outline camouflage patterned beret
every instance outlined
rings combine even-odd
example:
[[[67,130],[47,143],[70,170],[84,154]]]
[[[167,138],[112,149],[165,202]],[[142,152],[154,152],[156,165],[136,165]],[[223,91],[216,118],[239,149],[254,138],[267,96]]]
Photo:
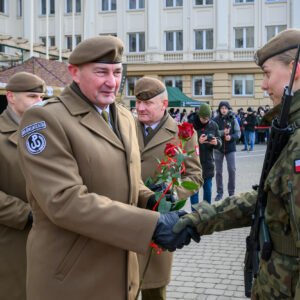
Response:
[[[45,91],[45,83],[42,79],[35,75],[30,73],[24,72],[19,72],[10,77],[10,78],[6,86],[6,90],[8,91],[15,92],[31,92],[44,93]]]
[[[71,54],[69,58],[69,63],[75,65],[79,65],[92,62],[113,64],[122,62],[122,57],[124,46],[123,42],[119,38],[112,36],[99,36],[87,39],[78,44]]]
[[[166,90],[165,85],[159,80],[155,78],[149,77],[145,77],[141,78],[137,81],[134,89],[134,93],[137,99],[139,100],[146,101],[153,98],[158,95],[162,93]]]
[[[288,29],[281,32],[266,43],[263,47],[256,51],[255,56],[254,56],[256,64],[261,67],[267,59],[268,59],[289,50],[297,48],[300,43],[300,30],[298,29]]]

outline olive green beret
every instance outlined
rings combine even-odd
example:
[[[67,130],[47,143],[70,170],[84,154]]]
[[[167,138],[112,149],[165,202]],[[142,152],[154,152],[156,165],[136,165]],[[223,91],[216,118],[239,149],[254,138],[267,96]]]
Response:
[[[101,63],[109,63],[107,64],[121,63],[124,46],[123,42],[119,38],[112,36],[98,36],[91,38],[87,39],[78,44],[71,54],[69,58],[69,63],[75,65],[79,65],[92,62]]]
[[[202,105],[200,106],[198,114],[200,118],[201,117],[204,118],[211,117],[211,109],[209,105],[205,103],[202,103],[204,104],[200,104]]]
[[[255,56],[254,56],[256,64],[261,67],[267,59],[268,59],[289,50],[297,48],[300,43],[300,30],[298,29],[288,29],[281,32],[266,43],[263,47],[256,51]]]
[[[160,94],[166,90],[165,85],[159,80],[155,78],[149,77],[142,77],[137,81],[134,89],[134,93],[137,99],[140,100],[145,101],[151,99]]]
[[[10,78],[5,88],[6,88],[7,91],[16,92],[31,92],[44,93],[45,91],[45,83],[42,79],[35,75],[30,73],[24,72],[19,72],[10,77]]]

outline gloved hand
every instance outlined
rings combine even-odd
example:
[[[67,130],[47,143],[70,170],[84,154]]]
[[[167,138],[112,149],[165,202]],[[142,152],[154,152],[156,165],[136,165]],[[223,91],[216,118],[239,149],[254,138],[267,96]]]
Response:
[[[147,187],[154,192],[163,192],[167,187],[168,186],[164,183],[159,183],[161,184],[151,184]]]
[[[180,233],[176,234],[172,231],[174,225],[178,222],[180,217],[187,213],[183,211],[174,211],[164,214],[160,214],[153,236],[153,241],[163,248],[168,250],[172,252],[178,248],[180,249],[184,246],[189,244],[192,238],[196,243],[200,243],[200,235],[196,232],[195,228],[189,227],[184,228]]]
[[[156,203],[156,199],[155,195],[151,195],[153,196],[150,196],[147,202],[146,208],[150,210],[152,210],[154,206]],[[165,195],[166,201],[172,202],[170,203],[175,203],[176,201],[175,197],[171,194],[167,194]],[[158,206],[157,207],[158,209]],[[156,210],[157,212],[157,209]]]

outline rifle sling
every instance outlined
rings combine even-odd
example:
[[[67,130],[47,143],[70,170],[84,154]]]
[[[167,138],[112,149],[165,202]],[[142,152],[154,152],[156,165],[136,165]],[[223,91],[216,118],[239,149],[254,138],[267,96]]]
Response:
[[[300,253],[300,249],[296,247],[296,245],[294,239],[290,236],[286,236],[278,234],[275,233],[270,231],[271,238],[273,247],[273,251],[274,250],[279,253],[284,255],[296,257],[299,257]]]

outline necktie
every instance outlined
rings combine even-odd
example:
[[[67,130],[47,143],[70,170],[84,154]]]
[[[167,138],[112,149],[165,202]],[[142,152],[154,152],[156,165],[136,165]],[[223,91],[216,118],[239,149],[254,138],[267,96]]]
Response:
[[[146,128],[147,136],[151,135],[153,132],[153,130],[151,126],[150,126]]]
[[[103,110],[101,114],[101,115],[107,124],[109,124],[108,112],[104,110]]]

